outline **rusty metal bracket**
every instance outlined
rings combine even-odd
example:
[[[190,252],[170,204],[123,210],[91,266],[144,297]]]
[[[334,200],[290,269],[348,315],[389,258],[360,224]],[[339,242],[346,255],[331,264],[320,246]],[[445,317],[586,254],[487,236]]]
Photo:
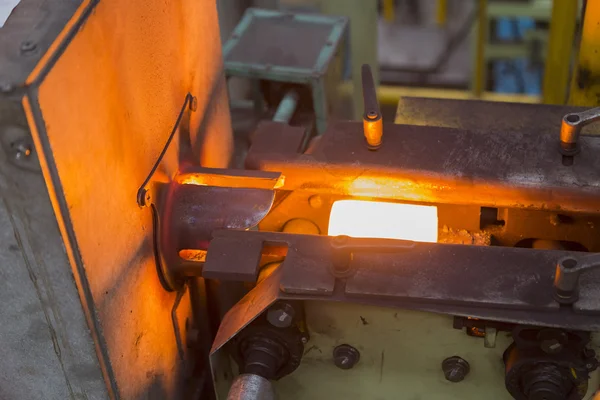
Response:
[[[265,146],[253,145],[252,167],[260,170],[281,172],[285,177],[281,190],[407,201],[485,206],[597,214],[600,210],[597,199],[600,194],[600,178],[596,171],[600,170],[600,159],[593,155],[600,150],[600,137],[583,136],[578,139],[586,150],[570,168],[556,168],[561,162],[561,155],[557,150],[558,132],[549,130],[481,131],[410,125],[388,125],[385,129],[385,143],[376,151],[369,151],[365,145],[362,123],[342,121],[330,124],[327,131],[311,149],[310,154],[278,154]]]
[[[380,239],[351,238],[342,246],[344,257],[351,251],[349,266],[353,273],[342,278],[332,273],[339,256],[333,237],[270,232],[220,230],[213,233],[202,275],[206,278],[237,281],[247,281],[258,276],[257,263],[266,243],[288,245],[287,255],[278,268],[278,281],[276,285],[282,297],[296,299],[314,299],[363,303],[503,321],[510,323],[592,330],[600,327],[597,317],[600,306],[597,300],[597,289],[600,285],[600,274],[589,273],[580,288],[580,300],[569,308],[561,307],[554,297],[554,271],[557,260],[565,257],[578,258],[583,253],[549,250],[408,242]]]

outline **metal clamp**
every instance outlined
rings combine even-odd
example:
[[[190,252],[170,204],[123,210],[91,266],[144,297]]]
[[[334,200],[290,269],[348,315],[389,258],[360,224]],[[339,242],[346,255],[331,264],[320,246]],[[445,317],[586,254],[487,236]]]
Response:
[[[576,113],[570,113],[565,115],[562,120],[560,135],[560,150],[563,155],[572,157],[579,152],[578,140],[583,127],[600,120],[600,107]]]
[[[600,254],[593,254],[577,259],[573,257],[565,257],[559,260],[557,263],[554,281],[554,297],[556,301],[562,304],[573,304],[579,299],[579,283],[580,275],[584,272],[600,267]]]

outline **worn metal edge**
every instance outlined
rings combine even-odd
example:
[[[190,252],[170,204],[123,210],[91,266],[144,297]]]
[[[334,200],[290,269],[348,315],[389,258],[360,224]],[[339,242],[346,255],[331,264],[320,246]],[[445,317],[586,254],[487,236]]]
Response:
[[[113,369],[111,365],[106,342],[102,335],[93,298],[81,256],[79,252],[76,238],[62,186],[45,127],[45,123],[41,111],[38,96],[38,90],[39,86],[64,52],[69,44],[92,14],[95,7],[99,4],[99,0],[90,0],[81,4],[77,10],[29,76],[26,82],[26,93],[22,100],[23,106],[34,143],[37,150],[43,175],[61,234],[65,248],[72,270],[86,320],[93,338],[97,356],[110,399],[119,399],[120,397]]]

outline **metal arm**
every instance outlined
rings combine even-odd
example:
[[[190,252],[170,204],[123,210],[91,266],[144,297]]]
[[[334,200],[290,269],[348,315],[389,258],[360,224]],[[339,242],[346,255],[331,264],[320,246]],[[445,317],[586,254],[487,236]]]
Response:
[[[564,155],[571,156],[577,154],[578,148],[577,144],[582,128],[596,121],[600,120],[600,107],[577,113],[571,113],[564,116],[562,120],[560,136],[561,150]]]
[[[562,304],[574,304],[578,299],[579,279],[581,274],[586,271],[592,270],[600,267],[600,254],[593,254],[576,259],[575,257],[566,257],[559,260],[556,267],[554,286],[555,291],[554,296],[557,301]]]

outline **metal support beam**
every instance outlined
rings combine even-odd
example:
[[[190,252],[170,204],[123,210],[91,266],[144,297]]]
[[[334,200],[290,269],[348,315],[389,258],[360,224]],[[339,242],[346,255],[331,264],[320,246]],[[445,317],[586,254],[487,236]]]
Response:
[[[447,0],[437,0],[436,15],[436,23],[440,26],[442,27],[446,25],[447,16],[448,8]]]
[[[393,22],[395,19],[395,1],[393,0],[384,0],[383,3],[383,15],[386,22]]]
[[[585,106],[595,106],[600,105],[600,97],[598,94],[600,90],[600,58],[597,57],[600,50],[600,2],[594,1],[587,1],[584,17],[578,60],[573,75],[569,99],[569,104]]]
[[[550,34],[546,59],[543,84],[543,102],[549,104],[564,104],[566,100],[566,90],[569,84],[570,62],[572,53],[575,28],[577,19],[578,1],[567,1],[553,0],[552,16],[550,27]]]
[[[472,86],[473,94],[477,97],[481,96],[481,95],[485,89],[486,77],[486,72],[485,45],[487,41],[489,32],[488,31],[487,0],[478,0],[478,19],[474,31],[476,35],[475,58],[475,65]]]

